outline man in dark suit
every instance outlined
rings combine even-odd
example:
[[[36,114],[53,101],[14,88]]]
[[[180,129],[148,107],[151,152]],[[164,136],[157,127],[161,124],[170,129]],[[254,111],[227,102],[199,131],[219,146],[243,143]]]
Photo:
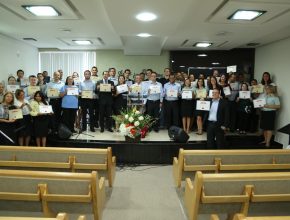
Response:
[[[100,124],[102,134],[104,131],[104,119],[106,116],[106,128],[107,126],[108,131],[113,132],[112,127],[112,117],[111,119],[112,114],[113,94],[115,91],[114,82],[108,79],[109,77],[109,73],[108,71],[104,71],[103,74],[103,79],[97,82],[96,91],[99,95],[99,100],[100,120]],[[101,91],[100,92],[101,84],[110,84],[110,86],[111,90],[107,92]]]
[[[225,99],[220,98],[220,93],[219,89],[213,89],[211,104],[211,105],[208,118],[207,135],[207,148],[215,148],[219,149],[225,146],[225,131],[227,127],[228,129],[229,123],[229,114],[227,102]]]

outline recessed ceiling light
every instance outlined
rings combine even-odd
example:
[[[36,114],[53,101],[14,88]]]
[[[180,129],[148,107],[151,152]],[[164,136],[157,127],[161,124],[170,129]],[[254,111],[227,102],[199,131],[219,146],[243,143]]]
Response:
[[[93,43],[89,40],[73,40],[74,43],[80,45],[90,45]]]
[[[136,15],[136,19],[137,19],[141,21],[145,21],[145,22],[154,20],[158,17],[154,14],[149,12],[144,12],[142,13],[138,13],[140,14]]]
[[[152,36],[151,34],[147,33],[141,33],[136,36],[146,38]]]
[[[46,5],[48,6],[43,5],[45,6],[29,5],[23,5],[22,7],[29,11],[31,13],[35,15],[36,16],[59,16],[62,14],[58,12],[54,7],[50,6]]]
[[[218,62],[213,62],[212,65],[220,65],[220,63]]]
[[[227,19],[232,20],[246,20],[251,21],[257,18],[263,14],[267,12],[266,11],[256,10],[242,10],[240,9],[238,10]]]
[[[173,60],[170,62],[174,63],[176,61]]]
[[[182,65],[178,67],[183,68],[186,67]]]
[[[206,42],[199,42],[194,45],[192,46],[196,47],[200,47],[204,48],[208,47],[212,45],[212,43]]]
[[[196,56],[202,57],[206,57],[208,55],[206,54],[199,54]]]

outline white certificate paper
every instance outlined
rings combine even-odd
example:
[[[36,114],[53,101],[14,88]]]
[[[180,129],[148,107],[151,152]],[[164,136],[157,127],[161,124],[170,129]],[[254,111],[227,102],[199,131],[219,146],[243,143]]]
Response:
[[[74,78],[74,84],[75,86],[79,86],[80,84],[80,79],[78,78]]]
[[[202,89],[204,90],[198,90],[200,89],[196,90],[196,98],[206,98],[207,94],[206,90]]]
[[[239,98],[242,99],[250,99],[250,91],[239,91]]]
[[[74,87],[70,87],[66,88],[67,90],[67,95],[79,95],[79,91],[78,88]]]
[[[253,100],[254,108],[259,108],[264,107],[265,103],[266,105],[266,101],[263,97],[262,99],[257,99]]]
[[[211,98],[213,97],[212,92],[213,94],[213,90],[209,90],[209,94],[208,97]]]
[[[27,91],[28,89],[28,96],[34,95],[37,91],[40,91],[40,86],[28,86],[27,89],[28,87]]]
[[[141,86],[139,85],[132,85],[131,90],[132,93],[140,93],[141,91]]]
[[[192,91],[188,90],[184,90],[186,91],[182,91],[182,99],[192,99]]]
[[[197,100],[196,108],[197,110],[208,111],[210,110],[210,101],[205,101]]]
[[[150,88],[150,94],[160,94],[161,93],[160,86],[158,85],[150,85],[149,90]]]
[[[260,94],[264,92],[264,86],[261,84],[257,85],[255,85],[251,87],[251,92],[254,93],[259,93]]]
[[[111,92],[111,84],[100,84],[100,92]]]
[[[52,106],[50,105],[40,105],[39,108],[39,113],[46,114],[53,113]]]
[[[7,85],[6,90],[7,88],[8,93],[9,92],[15,93],[16,90],[21,88],[20,87],[19,85]]]
[[[20,109],[12,109],[14,110],[9,110],[9,119],[16,119],[14,120],[18,119],[22,119],[23,117],[22,110]]]
[[[233,72],[234,73],[238,72],[237,71],[237,66],[235,65],[233,66],[228,66],[227,69],[227,73]]]
[[[59,90],[54,88],[48,88],[47,93],[47,97],[51,98],[52,97],[59,97]]]
[[[81,97],[84,98],[88,99],[92,99],[93,97],[93,91],[89,90],[83,90],[82,93]]]
[[[230,83],[230,86],[232,90],[239,90],[239,84],[237,83]]]
[[[123,84],[121,85],[120,85],[116,87],[117,91],[119,94],[123,93],[128,92],[128,88],[127,84]]]
[[[169,90],[167,90],[167,97],[177,98],[178,92],[177,90],[171,89]]]
[[[231,91],[229,86],[223,88],[223,93],[224,91],[225,96],[227,96],[231,95]]]

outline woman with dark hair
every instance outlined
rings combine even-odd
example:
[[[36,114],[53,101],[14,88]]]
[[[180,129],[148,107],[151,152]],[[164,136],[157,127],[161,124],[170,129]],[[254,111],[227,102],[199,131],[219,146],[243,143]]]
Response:
[[[18,137],[18,142],[20,146],[29,146],[30,139],[31,135],[32,127],[32,119],[30,114],[31,108],[29,103],[25,98],[25,93],[23,90],[19,89],[17,89],[15,93],[15,98],[16,98],[14,103],[16,107],[21,109],[22,111],[23,119],[20,119],[18,124],[21,129],[19,130]]]
[[[197,82],[196,91],[195,89],[195,94],[196,100],[204,100],[207,96],[207,91],[205,87],[204,80],[201,78],[199,78]],[[205,116],[205,112],[200,110],[196,110],[195,112],[195,114],[197,117],[197,133],[195,134],[202,135],[203,131],[203,117]],[[194,108],[196,109],[196,107]]]
[[[10,139],[13,141],[17,140],[16,139],[14,130],[16,127],[17,120],[13,119],[9,119],[9,110],[16,107],[12,104],[14,104],[14,97],[13,93],[9,92],[8,92],[4,94],[3,101],[0,105],[0,131],[4,132],[0,134],[0,143],[3,144],[12,144],[12,142],[8,139]],[[6,135],[7,137],[4,136]]]
[[[35,100],[31,101],[30,107],[31,105],[31,111],[30,113],[33,118],[34,135],[36,139],[37,146],[40,146],[45,147],[48,133],[49,123],[50,117],[49,119],[49,114],[52,114],[50,113],[40,113],[40,106],[48,105],[49,104],[45,101],[45,97],[44,95],[41,91],[37,91],[34,95],[34,99]]]
[[[218,84],[217,79],[215,76],[211,76],[208,82],[208,89],[209,91],[215,89],[219,89],[217,90],[221,91],[220,96],[225,97],[223,90],[222,90],[220,85]],[[209,98],[211,98],[210,96]]]
[[[267,86],[267,85],[271,85],[272,83],[271,77],[269,72],[264,72],[262,77],[261,84]]]
[[[74,124],[76,116],[76,113],[78,109],[78,99],[79,89],[78,87],[74,85],[74,81],[72,76],[68,76],[66,79],[65,86],[61,88],[60,93],[60,97],[62,97],[62,105],[61,103],[62,109],[62,121],[71,131],[72,132],[76,132],[74,129]]]

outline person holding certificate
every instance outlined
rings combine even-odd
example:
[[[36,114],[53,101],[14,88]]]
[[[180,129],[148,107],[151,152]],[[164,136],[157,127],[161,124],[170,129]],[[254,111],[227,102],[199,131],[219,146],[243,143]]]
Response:
[[[214,89],[212,94],[213,94],[210,107],[208,119],[207,134],[207,148],[210,149],[215,148],[219,149],[225,146],[225,131],[229,124],[229,118],[227,102],[226,100],[221,98],[220,95],[220,91],[216,88]]]
[[[196,100],[204,100],[207,96],[207,89],[205,87],[204,80],[203,78],[199,78],[197,82],[196,89],[194,92],[195,94]],[[205,111],[200,110],[195,110],[195,114],[197,118],[197,130],[196,134],[201,135],[202,135],[203,131],[203,119],[206,113]],[[196,109],[196,105],[195,104],[195,109]]]
[[[80,88],[81,96],[80,104],[82,113],[82,131],[86,131],[87,127],[87,123],[86,118],[88,112],[89,114],[89,118],[90,130],[91,132],[95,132],[94,125],[94,118],[93,109],[94,109],[93,105],[94,103],[93,98],[95,97],[95,93],[96,85],[91,79],[91,73],[89,70],[85,70],[87,71],[84,71],[84,78],[85,78],[83,82],[81,82],[79,88]]]
[[[163,92],[165,101],[164,104],[164,112],[165,124],[168,130],[173,124],[175,126],[179,126],[180,123],[179,118],[180,117],[179,112],[179,97],[181,93],[181,88],[180,84],[176,83],[175,80],[175,76],[174,74],[170,74],[169,78],[169,82],[164,85],[164,87]]]
[[[44,106],[48,106],[48,103],[46,102],[44,94],[40,91],[37,91],[34,95],[34,100],[32,100],[30,104],[31,108],[30,114],[33,118],[33,122],[34,134],[36,141],[37,146],[45,147],[49,128],[50,116],[53,112],[47,113],[42,112],[41,107]]]
[[[253,110],[253,107],[252,98],[247,98],[237,97],[236,102],[238,103],[237,110],[239,116],[238,121],[238,125],[239,133],[241,134],[245,134],[249,124],[249,119],[251,114]],[[246,91],[250,92],[248,88],[248,87],[247,83],[242,83],[241,86],[241,91]]]
[[[60,72],[56,71],[58,72],[54,72],[53,77],[53,81],[49,82],[46,87],[46,94],[49,99],[49,103],[52,107],[54,114],[52,117],[52,125],[54,133],[57,133],[59,122],[60,124],[61,118],[61,98],[59,94],[61,89],[64,85],[64,84],[61,80],[61,76]]]
[[[78,101],[79,89],[78,87],[74,85],[74,81],[71,75],[66,78],[65,86],[60,90],[60,97],[62,97],[62,121],[73,133],[77,132],[74,129],[74,124],[76,116],[76,113],[78,109]]]
[[[274,86],[269,85],[265,87],[266,91],[266,103],[262,109],[261,114],[260,128],[263,130],[264,138],[264,142],[263,140],[262,144],[265,144],[266,147],[270,147],[270,143],[272,136],[274,128],[276,115],[276,111],[281,108],[280,107],[280,102],[279,98],[276,94],[275,92],[276,90]]]
[[[30,139],[32,132],[32,119],[30,113],[31,109],[30,104],[25,98],[25,93],[23,90],[17,89],[15,95],[16,98],[14,104],[17,108],[21,109],[22,111],[23,118],[19,120],[18,126],[21,128],[18,133],[18,142],[20,146],[29,146]]]
[[[0,82],[0,105],[3,101],[3,100],[5,93],[5,86],[3,82]]]
[[[25,96],[26,99],[28,100],[33,99],[34,95],[34,94],[36,91],[40,91],[40,87],[38,86],[37,85],[37,77],[34,75],[30,75],[29,78],[29,86],[28,86],[24,88],[23,89]]]
[[[157,80],[157,76],[156,72],[152,72],[150,78],[151,76],[150,81],[148,81],[145,93],[145,97],[147,94],[147,100],[146,104],[147,114],[149,115],[156,120],[156,121],[153,126],[153,128],[155,132],[159,132],[159,114],[162,107],[163,98],[162,89],[162,84],[156,81]]]
[[[44,81],[44,77],[42,73],[38,73],[37,76],[37,86],[41,87],[40,88],[40,91],[44,93],[45,93],[46,87],[46,82]]]
[[[211,76],[209,82],[208,87],[209,91],[214,90],[212,89],[217,89],[221,91],[221,92],[220,96],[224,98],[225,96],[223,90],[222,90],[220,85],[218,84],[217,79],[215,76]],[[208,97],[211,98],[213,97]]]
[[[239,83],[238,83],[236,75],[232,73],[229,78],[229,83],[231,91],[231,93],[228,97],[227,95],[228,103],[230,118],[230,123],[229,127],[231,132],[233,132],[236,130],[237,124],[237,105],[236,98],[239,92]]]
[[[104,120],[106,116],[106,124],[108,131],[113,132],[112,127],[112,117],[111,119],[112,114],[113,96],[114,91],[115,93],[115,89],[114,82],[108,79],[109,77],[109,72],[104,70],[103,75],[103,79],[97,82],[96,91],[98,93],[99,97],[100,118],[100,123],[101,131],[103,134],[104,130],[105,123]]]
[[[16,142],[16,138],[14,130],[16,127],[17,120],[9,118],[9,111],[11,108],[15,108],[14,103],[14,95],[12,92],[8,92],[4,94],[3,101],[0,105],[0,131],[4,132],[0,134],[0,143],[9,145],[14,144],[14,146]]]
[[[187,79],[185,79],[184,85],[182,89],[181,111],[182,121],[183,126],[183,130],[188,134],[189,134],[191,125],[192,125],[191,120],[193,116],[194,110],[194,99],[193,101],[194,95],[194,90],[196,90],[192,87],[191,86],[191,82],[189,78]]]

